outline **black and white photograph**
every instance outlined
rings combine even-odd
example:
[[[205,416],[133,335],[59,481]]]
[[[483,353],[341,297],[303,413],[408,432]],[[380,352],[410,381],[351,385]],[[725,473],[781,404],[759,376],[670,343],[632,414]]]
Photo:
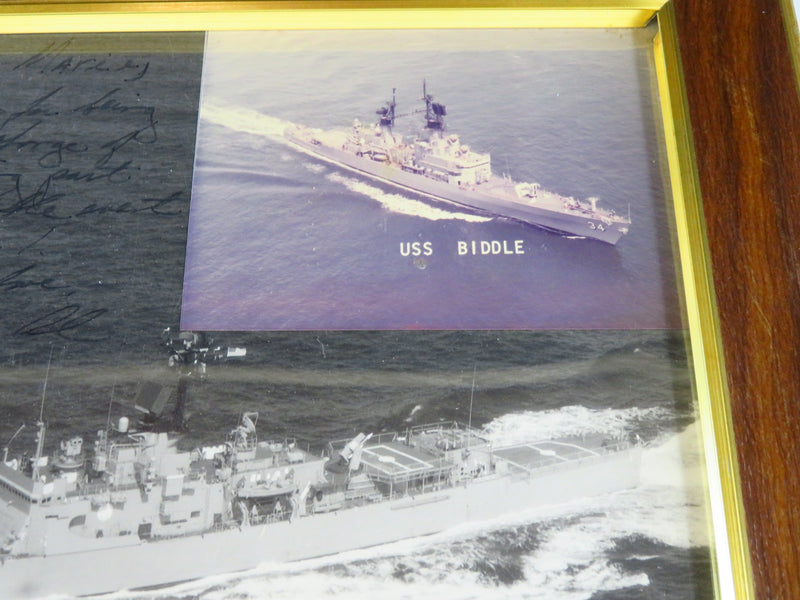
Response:
[[[680,277],[652,56],[652,29],[532,32],[529,43],[517,32],[381,33],[381,52],[366,51],[377,39],[369,32],[276,32],[231,38],[207,33],[0,36],[0,274],[2,353],[0,384],[0,597],[17,599],[212,600],[406,598],[596,600],[717,598],[715,541],[710,519],[709,473],[681,301]],[[585,232],[436,197],[432,190],[402,189],[316,154],[314,139],[341,124],[369,131],[377,118],[380,136],[409,136],[404,123],[432,118],[430,145],[450,144],[465,162],[491,153],[491,173],[542,203],[558,197],[562,214],[590,214]],[[234,60],[252,37],[262,43],[254,59]],[[365,46],[331,51],[350,35]]]

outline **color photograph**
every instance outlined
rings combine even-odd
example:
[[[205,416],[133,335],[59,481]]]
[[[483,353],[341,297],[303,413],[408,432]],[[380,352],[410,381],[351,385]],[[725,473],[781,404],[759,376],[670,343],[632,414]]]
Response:
[[[185,329],[223,330],[599,328],[630,329],[681,327],[671,240],[671,213],[652,54],[653,28],[634,31],[447,31],[210,33],[206,43],[181,322]]]

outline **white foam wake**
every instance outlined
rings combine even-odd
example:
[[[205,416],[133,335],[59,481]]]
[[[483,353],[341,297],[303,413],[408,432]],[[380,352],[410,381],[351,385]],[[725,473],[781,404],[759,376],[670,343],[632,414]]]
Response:
[[[200,118],[209,122],[226,127],[232,130],[257,135],[265,136],[275,140],[283,140],[283,132],[292,122],[268,116],[251,109],[236,107],[225,107],[205,102],[201,107]]]
[[[635,423],[662,418],[668,414],[665,409],[658,407],[644,409],[636,407],[625,409],[592,409],[584,406],[574,405],[551,410],[539,411],[528,411],[504,415],[495,419],[486,425],[485,429],[494,445],[509,445],[534,440],[550,439],[555,437],[603,434],[610,436],[623,436],[630,432]]]
[[[446,220],[457,220],[471,222],[483,222],[490,221],[492,217],[487,217],[451,210],[443,210],[421,201],[415,200],[401,194],[387,193],[380,189],[361,180],[344,176],[338,173],[330,173],[325,177],[330,181],[342,185],[352,192],[366,196],[380,203],[385,209],[395,213],[422,218],[433,221]]]
[[[380,203],[385,209],[395,213],[418,217],[433,221],[444,220],[457,220],[469,222],[487,222],[493,218],[451,210],[446,210],[434,207],[424,202],[415,200],[401,194],[387,193],[361,180],[344,176],[338,173],[331,173],[326,176],[328,180],[343,186],[352,192],[366,196]],[[203,102],[200,112],[200,118],[205,121],[219,125],[235,131],[266,137],[274,141],[286,143],[283,133],[292,122],[268,116],[248,108],[220,106],[209,102]],[[316,173],[323,171],[324,167],[305,164],[306,168]]]
[[[671,435],[643,448],[639,487],[617,496],[626,504],[626,511],[607,513],[605,523],[608,528],[622,532],[626,535],[638,534],[674,547],[688,548],[708,545],[709,524],[706,503],[706,475],[697,423],[693,424],[680,433]],[[534,439],[599,434],[622,437],[628,435],[637,423],[644,421],[657,421],[669,414],[664,408],[591,409],[581,406],[568,406],[557,410],[519,413],[504,415],[490,422],[485,429],[496,446],[509,445]]]

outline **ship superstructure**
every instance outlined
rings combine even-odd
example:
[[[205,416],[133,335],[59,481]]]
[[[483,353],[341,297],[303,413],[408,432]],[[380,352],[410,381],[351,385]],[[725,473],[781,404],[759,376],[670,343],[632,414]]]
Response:
[[[261,563],[299,560],[429,534],[472,520],[489,519],[511,512],[631,487],[637,483],[641,449],[625,440],[595,439],[560,439],[494,447],[482,432],[452,423],[436,423],[389,434],[359,435],[348,441],[330,443],[322,456],[310,452],[293,439],[258,441],[256,429],[258,413],[248,411],[222,444],[181,451],[169,433],[129,432],[124,418],[114,431],[99,431],[91,452],[86,452],[81,438],[67,439],[53,457],[44,456],[39,445],[33,457],[0,462],[0,597],[20,599],[56,593],[87,594],[161,585],[210,575],[254,568]],[[39,441],[44,439],[45,425],[40,421]]]
[[[492,174],[490,154],[475,151],[460,141],[458,135],[447,132],[444,119],[447,113],[445,105],[435,102],[423,83],[423,99],[425,103],[425,123],[422,135],[408,140],[394,130],[396,111],[396,97],[378,110],[379,120],[374,126],[364,126],[357,118],[350,130],[320,130],[294,124],[285,130],[284,137],[296,147],[316,157],[387,183],[437,199],[462,205],[495,215],[507,217],[559,233],[616,244],[629,229],[630,219],[598,206],[598,198],[583,200],[564,196],[544,189],[537,183],[518,182]]]

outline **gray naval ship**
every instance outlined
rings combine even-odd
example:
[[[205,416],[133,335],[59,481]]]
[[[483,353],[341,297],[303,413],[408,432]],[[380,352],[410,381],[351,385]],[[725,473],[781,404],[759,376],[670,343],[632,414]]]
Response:
[[[350,131],[313,129],[299,125],[291,125],[284,132],[285,139],[298,148],[316,157],[404,189],[499,216],[507,217],[558,233],[615,244],[627,233],[631,222],[629,218],[599,207],[597,197],[581,200],[545,190],[537,183],[519,183],[492,173],[490,155],[474,151],[460,141],[456,134],[447,134],[444,121],[446,106],[433,101],[423,81],[423,99],[425,103],[425,125],[423,135],[409,141],[392,130],[397,116],[395,97],[378,110],[379,120],[373,127],[365,127],[356,119]]]
[[[256,412],[246,412],[221,444],[182,452],[169,432],[131,431],[129,419],[121,417],[115,427],[99,431],[89,453],[80,437],[63,440],[53,456],[44,454],[45,423],[38,422],[38,442],[32,457],[9,459],[7,450],[0,468],[0,598],[33,598],[53,594],[82,595],[157,586],[218,574],[247,570],[264,563],[300,560],[434,533],[466,522],[488,520],[507,514],[632,487],[638,483],[641,446],[621,439],[551,439],[495,448],[481,431],[449,422],[420,426],[398,433],[360,434],[348,441],[330,443],[323,455],[303,449],[294,439],[258,440]]]

